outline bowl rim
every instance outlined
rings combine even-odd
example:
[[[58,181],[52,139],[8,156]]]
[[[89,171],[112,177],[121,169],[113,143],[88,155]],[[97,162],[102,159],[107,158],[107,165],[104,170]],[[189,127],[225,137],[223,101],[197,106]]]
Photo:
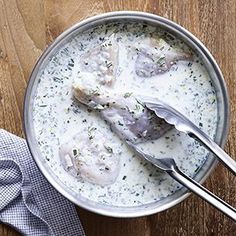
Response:
[[[38,155],[32,137],[30,122],[28,114],[28,110],[32,101],[30,101],[31,94],[35,79],[39,71],[41,65],[44,60],[57,45],[65,38],[81,27],[98,21],[107,20],[111,18],[119,19],[132,17],[134,20],[136,16],[138,20],[140,18],[158,23],[163,23],[163,25],[167,25],[171,28],[175,28],[177,32],[183,34],[197,46],[205,55],[212,66],[218,78],[224,99],[223,101],[224,107],[224,115],[225,115],[223,128],[221,138],[218,143],[222,148],[225,144],[229,129],[230,119],[229,98],[227,88],[221,71],[214,58],[208,50],[199,39],[183,27],[172,21],[163,17],[151,13],[136,11],[113,11],[90,17],[75,24],[66,30],[57,37],[50,46],[47,47],[37,61],[32,71],[26,90],[24,101],[24,112],[23,116],[24,120],[24,130],[28,147],[33,158],[39,169],[49,183],[61,194],[75,204],[89,211],[103,215],[112,217],[125,218],[146,216],[163,211],[172,207],[181,202],[191,194],[184,188],[178,197],[172,201],[160,206],[154,207],[150,209],[145,208],[132,211],[126,211],[122,210],[118,211],[114,211],[115,208],[122,208],[117,206],[100,208],[93,204],[89,205],[72,195],[61,185],[54,179],[45,167],[42,160],[36,156]],[[200,178],[199,183],[203,183],[213,170],[218,162],[216,159],[212,158],[211,162],[204,176]]]

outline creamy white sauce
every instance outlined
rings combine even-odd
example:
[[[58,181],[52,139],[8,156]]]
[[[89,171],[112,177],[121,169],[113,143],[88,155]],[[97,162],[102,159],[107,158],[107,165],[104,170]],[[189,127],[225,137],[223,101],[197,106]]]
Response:
[[[113,133],[105,122],[91,110],[75,101],[72,95],[71,89],[73,81],[78,74],[80,57],[86,52],[110,37],[114,32],[119,45],[119,62],[118,75],[116,81],[116,89],[123,92],[133,92],[137,94],[143,94],[161,99],[181,112],[185,115],[210,136],[214,137],[217,124],[217,106],[215,92],[209,77],[200,59],[195,55],[192,61],[185,60],[177,62],[167,72],[147,78],[141,78],[134,73],[134,63],[133,56],[128,46],[136,43],[146,37],[153,37],[161,35],[168,38],[172,37],[154,27],[137,24],[111,24],[101,26],[78,35],[60,49],[49,62],[41,75],[34,102],[33,114],[35,131],[41,152],[47,163],[62,182],[72,190],[94,201],[114,205],[132,206],[149,203],[165,197],[176,191],[180,186],[172,179],[138,157]],[[59,146],[79,131],[86,133],[90,126],[106,134],[106,138],[112,145],[119,145],[120,172],[114,184],[106,186],[96,185],[75,177],[63,169],[59,156]],[[189,137],[173,129],[167,132],[164,136],[157,140],[145,143],[146,150],[158,157],[173,157],[180,169],[190,176],[194,176],[205,160],[208,154],[205,148]],[[188,49],[186,45],[177,39],[169,40],[179,47]]]

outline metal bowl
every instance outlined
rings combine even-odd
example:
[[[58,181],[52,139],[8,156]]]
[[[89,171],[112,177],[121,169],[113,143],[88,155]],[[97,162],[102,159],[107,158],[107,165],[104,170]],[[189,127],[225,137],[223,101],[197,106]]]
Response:
[[[141,12],[121,11],[123,12],[113,12],[99,15],[85,20],[73,26],[61,34],[44,52],[36,64],[32,72],[25,96],[24,109],[24,124],[26,137],[28,145],[33,157],[39,168],[49,182],[64,196],[77,205],[93,212],[108,216],[119,217],[135,217],[149,215],[155,213],[160,212],[169,208],[184,200],[189,194],[184,187],[173,194],[159,201],[139,206],[127,207],[110,206],[95,202],[85,198],[74,192],[62,183],[47,165],[44,161],[39,149],[34,132],[34,128],[32,116],[33,103],[35,91],[37,86],[39,77],[38,75],[53,54],[73,36],[99,24],[103,24],[107,22],[142,22],[163,28],[182,39],[201,56],[215,87],[218,103],[218,125],[215,140],[221,147],[225,143],[228,132],[230,111],[229,113],[229,99],[225,83],[221,72],[216,62],[210,53],[202,43],[194,36],[184,28],[173,22],[162,17],[147,13]],[[207,160],[196,175],[195,180],[201,183],[206,179],[214,168],[217,162],[211,154]]]

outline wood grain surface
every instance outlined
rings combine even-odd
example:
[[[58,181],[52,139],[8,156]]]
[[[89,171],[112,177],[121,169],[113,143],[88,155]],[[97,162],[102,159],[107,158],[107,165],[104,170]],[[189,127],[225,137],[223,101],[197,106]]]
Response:
[[[187,0],[166,0],[162,1],[152,0],[64,0],[0,0],[0,127],[23,137],[22,123],[23,99],[25,90],[30,73],[37,59],[45,48],[49,44],[62,32],[70,26],[79,21],[90,16],[105,12],[119,10],[134,10],[145,11],[160,15],[177,22],[198,37],[208,48],[214,56],[222,70],[229,89],[231,100],[231,108],[232,112],[230,134],[225,149],[235,160],[236,158],[236,66],[236,0],[197,0],[193,1]],[[179,235],[183,236],[196,235],[236,235],[236,224],[197,197],[192,195],[182,203],[164,212],[146,217],[131,219],[116,219],[97,215],[78,208],[78,212],[85,230],[88,236],[141,236],[158,235],[162,236]],[[205,186],[231,204],[236,207],[236,178],[220,165],[206,182]],[[6,225],[0,225],[0,236],[15,236],[19,234]]]

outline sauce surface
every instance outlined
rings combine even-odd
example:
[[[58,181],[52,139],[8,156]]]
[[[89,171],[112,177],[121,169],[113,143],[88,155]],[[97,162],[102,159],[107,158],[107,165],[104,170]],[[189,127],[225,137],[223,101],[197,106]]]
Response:
[[[115,23],[97,27],[78,35],[60,49],[50,60],[41,75],[34,100],[33,116],[35,132],[41,152],[47,164],[64,184],[74,191],[89,199],[110,205],[131,206],[144,204],[156,201],[174,193],[180,186],[168,176],[135,155],[98,115],[89,108],[78,103],[72,95],[72,84],[80,69],[80,58],[86,53],[110,38],[114,34],[119,47],[118,66],[116,80],[116,89],[126,96],[132,93],[145,95],[161,99],[185,115],[207,134],[213,138],[216,132],[217,120],[217,102],[214,88],[210,78],[200,58],[195,54],[180,40],[156,27],[139,24],[129,24]],[[92,127],[105,134],[110,144],[119,148],[119,160],[120,170],[115,183],[105,186],[97,185],[76,177],[65,171],[59,157],[59,147],[79,132],[87,132]],[[168,157],[173,157],[181,170],[190,176],[194,176],[206,159],[208,154],[207,150],[194,140],[172,128],[160,138],[142,144],[145,150],[159,158]],[[131,47],[141,41],[143,49],[150,48],[148,38],[162,37],[172,46],[191,53],[193,58],[178,61],[162,73],[154,73],[150,78],[145,71],[140,74],[135,73],[135,54],[130,53]]]

